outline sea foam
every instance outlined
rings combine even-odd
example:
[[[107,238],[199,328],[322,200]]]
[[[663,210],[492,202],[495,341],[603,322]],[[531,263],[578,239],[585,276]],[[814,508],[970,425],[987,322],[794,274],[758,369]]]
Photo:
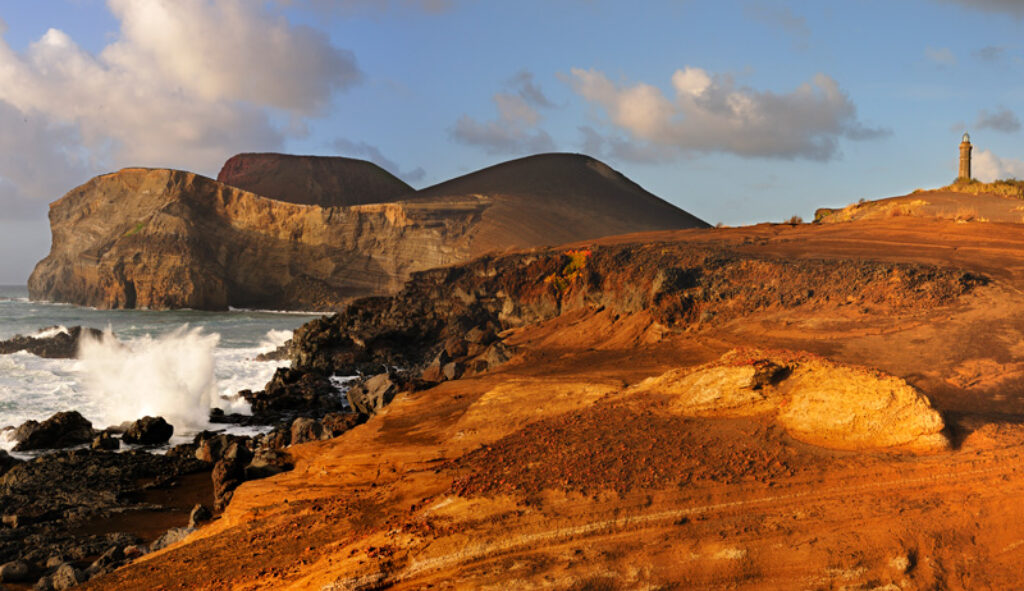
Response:
[[[165,335],[154,338],[147,335],[122,343],[108,331],[99,339],[84,338],[80,346],[78,367],[86,394],[93,406],[93,420],[102,425],[115,425],[145,416],[162,416],[179,431],[204,429],[209,423],[209,410],[219,399],[215,374],[215,353],[221,336],[215,333],[205,334],[202,328],[190,328],[186,325]]]

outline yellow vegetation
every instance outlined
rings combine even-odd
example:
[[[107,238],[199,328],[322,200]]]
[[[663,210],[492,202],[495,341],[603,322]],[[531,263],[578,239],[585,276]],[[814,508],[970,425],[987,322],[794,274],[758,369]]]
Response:
[[[942,188],[943,190],[974,195],[987,194],[992,194],[1020,199],[1024,199],[1024,181],[1011,178],[997,180],[991,183],[985,183],[972,179],[957,178],[952,184]]]

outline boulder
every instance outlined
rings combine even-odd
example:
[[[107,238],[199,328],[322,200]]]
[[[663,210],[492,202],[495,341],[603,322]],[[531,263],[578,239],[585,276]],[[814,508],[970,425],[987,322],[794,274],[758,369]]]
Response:
[[[86,580],[83,572],[69,563],[64,563],[50,576],[53,589],[60,591],[71,588]]]
[[[216,511],[222,511],[230,501],[235,488],[241,484],[246,478],[245,469],[253,457],[253,453],[240,443],[236,442],[230,444],[213,468],[212,476],[214,491],[214,507]]]
[[[18,427],[14,434],[14,439],[19,442],[14,448],[15,452],[41,449],[64,448],[91,442],[93,435],[92,424],[75,410],[57,413],[41,423],[30,420]]]
[[[161,444],[167,442],[173,434],[174,428],[161,417],[154,417],[146,416],[130,424],[122,437],[123,442],[147,445],[152,445]]]
[[[350,388],[347,394],[348,400],[352,409],[364,415],[371,416],[390,403],[399,390],[399,386],[392,378],[391,374],[383,373],[374,376]]]
[[[178,542],[182,540],[195,531],[196,529],[189,527],[170,528],[151,544],[150,550],[155,552]]]
[[[320,413],[342,409],[342,399],[335,387],[326,376],[313,372],[304,372],[287,368],[279,368],[264,390],[256,392],[246,391],[240,393],[250,403],[253,414],[257,416],[277,413],[312,412]]]
[[[301,417],[295,419],[290,427],[291,435],[290,440],[293,445],[321,439],[323,433],[323,429],[320,422],[311,418]]]
[[[886,449],[933,453],[950,447],[943,420],[925,395],[902,379],[873,369],[843,365],[808,353],[745,349],[731,351],[718,360],[700,367],[673,370],[641,382],[628,390],[630,394],[659,397],[665,401],[667,410],[687,416],[730,417],[769,414],[795,439],[825,448],[845,450],[871,450]]]
[[[244,480],[252,480],[265,478],[293,469],[290,457],[288,454],[279,450],[265,449],[259,449],[244,470]]]
[[[91,445],[91,449],[96,450],[101,450],[112,451],[120,448],[120,440],[112,436],[112,434],[108,431],[103,431],[94,438]]]
[[[205,431],[195,436],[194,444],[196,445],[195,456],[199,460],[213,464],[220,460],[223,455],[229,448],[233,444],[238,443],[245,445],[250,439],[250,437],[220,433],[221,434]]]
[[[25,582],[31,580],[31,574],[29,565],[25,562],[21,560],[16,560],[0,565],[0,582],[6,582],[10,583]]]

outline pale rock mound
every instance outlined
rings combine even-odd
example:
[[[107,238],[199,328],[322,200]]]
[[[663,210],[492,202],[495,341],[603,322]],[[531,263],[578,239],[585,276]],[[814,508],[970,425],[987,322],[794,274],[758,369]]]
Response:
[[[694,369],[676,370],[645,380],[630,389],[628,393],[660,396],[666,400],[669,410],[686,416],[729,417],[775,413],[775,420],[795,439],[826,448],[848,450],[901,449],[918,452],[940,451],[949,448],[943,419],[921,392],[903,380],[879,371],[842,365],[807,354],[734,349],[717,361]]]

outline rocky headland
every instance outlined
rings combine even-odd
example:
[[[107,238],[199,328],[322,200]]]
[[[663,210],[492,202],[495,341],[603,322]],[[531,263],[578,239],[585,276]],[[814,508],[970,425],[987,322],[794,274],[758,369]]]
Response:
[[[654,196],[600,162],[581,155],[549,154],[512,161],[396,199],[400,186],[371,164],[354,161],[247,154],[230,160],[220,175],[222,179],[276,194],[276,199],[179,170],[128,169],[94,178],[51,204],[52,249],[29,277],[31,298],[107,308],[175,308],[222,309],[232,307],[313,310],[334,309],[359,296],[391,294],[398,291],[412,272],[462,262],[488,252],[561,243],[631,232],[708,226],[704,222]],[[310,168],[310,187],[288,180]]]

